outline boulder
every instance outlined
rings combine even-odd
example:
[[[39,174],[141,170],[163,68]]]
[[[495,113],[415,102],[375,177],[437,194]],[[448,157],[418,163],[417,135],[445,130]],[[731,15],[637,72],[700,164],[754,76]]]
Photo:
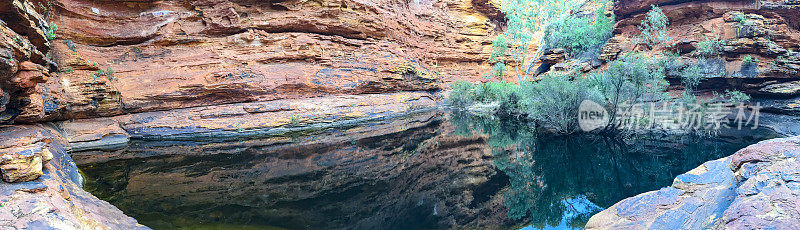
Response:
[[[0,128],[0,136],[7,137],[0,140],[0,171],[3,181],[10,182],[21,182],[34,180],[43,175],[42,166],[54,157],[51,152],[52,146],[49,144],[54,140],[50,136],[43,132],[37,126],[12,126]]]
[[[17,126],[7,126],[0,128],[0,137],[15,137],[13,138],[0,138],[0,168],[3,172],[3,179],[0,183],[0,229],[139,229],[143,230],[148,228],[137,223],[135,219],[127,216],[114,206],[93,196],[81,188],[82,178],[76,166],[64,148],[66,142],[55,129],[44,125],[19,125]],[[15,168],[17,174],[9,175],[7,169]]]
[[[800,173],[800,160],[800,136],[763,141],[738,151],[734,155],[705,163],[701,166],[677,177],[671,186],[626,199],[591,217],[585,229],[703,229],[716,228],[739,229],[765,228],[772,229],[797,229],[800,225],[800,185],[797,178]]]

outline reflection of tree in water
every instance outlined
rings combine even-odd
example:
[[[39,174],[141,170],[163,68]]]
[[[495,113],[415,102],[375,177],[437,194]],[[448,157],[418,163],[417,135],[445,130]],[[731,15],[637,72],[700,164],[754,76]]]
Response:
[[[525,123],[514,120],[479,117],[460,112],[454,112],[450,120],[456,128],[457,135],[485,134],[493,153],[495,166],[509,176],[510,184],[501,194],[511,219],[528,220],[533,227],[557,226],[581,228],[591,215],[625,198],[670,185],[674,177],[710,160],[720,158],[763,138],[730,136],[710,137],[664,135],[641,135],[619,138],[590,135],[575,135],[563,137],[551,137],[539,135]]]

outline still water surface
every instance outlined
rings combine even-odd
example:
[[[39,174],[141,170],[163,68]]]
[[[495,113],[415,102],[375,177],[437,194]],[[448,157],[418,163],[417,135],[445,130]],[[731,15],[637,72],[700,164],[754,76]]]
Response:
[[[74,153],[73,157],[86,177],[85,189],[100,198],[110,202],[141,223],[154,229],[433,229],[468,227],[510,229],[561,229],[582,228],[590,216],[625,198],[670,185],[674,177],[707,161],[726,156],[747,145],[778,136],[767,130],[725,131],[714,137],[647,135],[631,137],[623,140],[594,136],[545,137],[537,134],[526,124],[516,121],[478,117],[459,112],[433,111],[397,119],[281,137],[241,140],[193,141],[136,141],[122,150]]]

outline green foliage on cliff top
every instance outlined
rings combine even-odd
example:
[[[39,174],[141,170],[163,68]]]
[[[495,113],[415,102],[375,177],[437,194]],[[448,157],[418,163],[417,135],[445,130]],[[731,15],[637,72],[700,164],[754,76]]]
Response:
[[[573,57],[578,56],[590,50],[600,50],[602,46],[612,35],[614,24],[614,16],[606,17],[604,14],[606,8],[602,7],[595,12],[595,18],[582,17],[573,15],[568,16],[557,21],[550,25],[545,32],[544,37],[547,48],[565,48]]]
[[[516,69],[517,79],[521,82],[526,81],[534,68],[533,68],[543,53],[545,46],[540,44],[543,39],[539,38],[541,32],[548,28],[550,24],[558,21],[579,9],[586,0],[508,0],[502,2],[501,10],[506,16],[506,23],[507,27],[505,32],[494,40],[494,49],[491,62],[505,62],[497,57],[511,56],[513,60],[510,64]],[[538,48],[534,51],[530,50],[532,46]]]

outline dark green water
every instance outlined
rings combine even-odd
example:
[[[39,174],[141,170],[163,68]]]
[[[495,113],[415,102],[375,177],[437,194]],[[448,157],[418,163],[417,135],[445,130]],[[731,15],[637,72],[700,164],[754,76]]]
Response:
[[[86,190],[116,206],[145,225],[155,229],[364,229],[518,228],[581,228],[591,215],[625,198],[670,185],[674,177],[707,161],[727,156],[747,145],[778,136],[767,130],[725,131],[714,137],[643,135],[620,140],[594,136],[544,137],[517,121],[482,118],[461,113],[429,112],[399,119],[287,137],[215,142],[173,141],[134,142],[124,150],[74,153],[73,157],[86,176]]]

